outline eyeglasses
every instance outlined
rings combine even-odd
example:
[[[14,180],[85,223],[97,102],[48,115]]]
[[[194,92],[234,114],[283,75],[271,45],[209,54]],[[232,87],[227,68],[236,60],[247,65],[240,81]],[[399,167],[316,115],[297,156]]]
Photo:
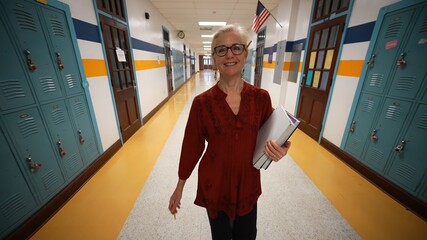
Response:
[[[213,49],[214,54],[215,54],[220,57],[225,56],[227,53],[229,48],[234,55],[238,55],[242,54],[245,50],[245,45],[243,44],[233,44],[232,46],[228,47],[224,45],[218,46]]]

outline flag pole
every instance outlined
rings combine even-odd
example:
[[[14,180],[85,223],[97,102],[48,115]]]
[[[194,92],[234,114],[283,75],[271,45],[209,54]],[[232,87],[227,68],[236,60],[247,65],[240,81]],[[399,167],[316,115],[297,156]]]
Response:
[[[270,12],[270,16],[274,19],[281,28],[283,28],[283,27],[274,16],[267,8],[264,9],[267,9],[268,12]]]

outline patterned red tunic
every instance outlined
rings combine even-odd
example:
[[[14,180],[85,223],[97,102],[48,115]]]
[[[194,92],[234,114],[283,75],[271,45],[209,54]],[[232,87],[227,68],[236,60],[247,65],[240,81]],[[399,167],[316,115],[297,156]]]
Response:
[[[267,91],[253,86],[245,82],[241,94],[241,100],[239,112],[235,115],[226,101],[226,94],[216,85],[194,98],[185,131],[181,153],[179,168],[179,178],[184,180],[188,179],[200,158],[198,173],[198,188],[194,204],[207,208],[210,218],[216,218],[218,211],[224,211],[231,219],[235,219],[236,214],[241,216],[250,212],[261,194],[260,171],[252,167],[252,159],[258,130],[272,112],[271,100]],[[204,153],[206,139],[207,147]]]

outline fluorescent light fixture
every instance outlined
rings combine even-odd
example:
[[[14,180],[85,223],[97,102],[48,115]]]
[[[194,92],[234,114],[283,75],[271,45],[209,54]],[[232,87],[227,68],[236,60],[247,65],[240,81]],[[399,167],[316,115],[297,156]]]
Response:
[[[211,46],[207,45],[202,46],[205,48],[211,48]]]
[[[199,22],[197,23],[201,26],[222,26],[226,25],[226,22]]]
[[[214,36],[212,35],[201,35],[202,38],[211,38]]]
[[[201,42],[204,44],[211,44],[213,42],[206,41]]]

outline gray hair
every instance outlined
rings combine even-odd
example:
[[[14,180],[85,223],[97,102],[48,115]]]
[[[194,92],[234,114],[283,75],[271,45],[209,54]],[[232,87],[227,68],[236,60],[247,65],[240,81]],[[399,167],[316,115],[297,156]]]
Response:
[[[247,30],[242,26],[238,24],[228,24],[218,29],[216,33],[213,36],[212,42],[211,45],[211,53],[213,56],[214,47],[216,47],[216,43],[219,36],[224,33],[231,32],[235,32],[239,34],[243,43],[246,47],[249,43],[249,38]]]

